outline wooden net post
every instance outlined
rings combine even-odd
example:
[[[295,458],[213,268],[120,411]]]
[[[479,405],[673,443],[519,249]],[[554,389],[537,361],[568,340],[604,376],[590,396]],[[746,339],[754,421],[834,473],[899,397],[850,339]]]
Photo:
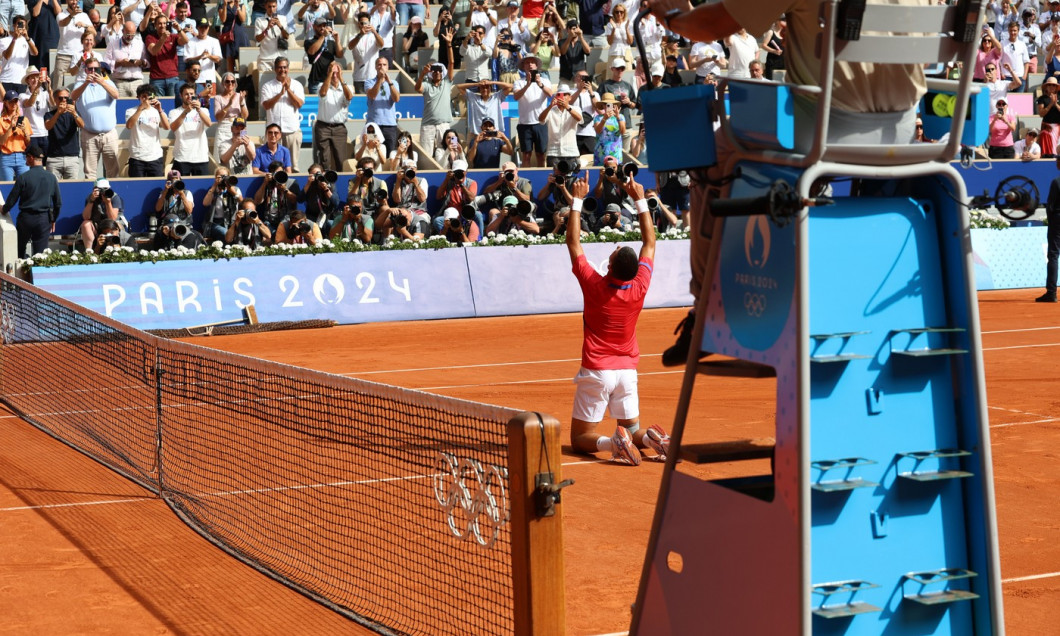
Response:
[[[560,423],[553,417],[525,411],[513,418],[508,427],[510,460],[509,479],[511,498],[511,538],[512,546],[515,636],[539,636],[565,633],[564,570],[560,489],[573,482],[562,483],[561,464]]]

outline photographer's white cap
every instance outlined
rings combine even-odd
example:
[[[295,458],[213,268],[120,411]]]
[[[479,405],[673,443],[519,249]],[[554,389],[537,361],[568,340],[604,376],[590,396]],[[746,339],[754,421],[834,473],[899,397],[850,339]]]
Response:
[[[464,160],[457,159],[453,161],[452,166],[452,170],[462,170],[466,171],[468,167],[468,163]]]
[[[102,189],[110,188],[110,184],[108,179],[104,178],[96,179],[95,187]]]
[[[459,217],[459,213],[457,209],[452,207],[449,207],[444,210],[444,219],[447,220],[454,219]]]
[[[414,168],[418,167],[416,161],[410,158],[402,160],[402,167],[406,169]]]

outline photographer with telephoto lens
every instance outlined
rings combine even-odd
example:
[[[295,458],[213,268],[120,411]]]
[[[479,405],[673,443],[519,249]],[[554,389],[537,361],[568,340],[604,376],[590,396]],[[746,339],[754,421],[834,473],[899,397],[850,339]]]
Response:
[[[681,222],[678,216],[662,199],[655,189],[647,189],[645,195],[649,209],[658,232],[663,232],[672,227],[679,227]]]
[[[201,235],[190,227],[190,217],[182,217],[177,214],[170,213],[163,217],[159,228],[153,238],[151,249],[156,250],[170,250],[181,246],[194,250],[205,243]]]
[[[329,239],[334,240],[341,238],[348,241],[359,240],[366,245],[372,243],[374,231],[374,221],[370,215],[364,214],[360,205],[353,203],[347,203],[343,205],[342,216],[333,223],[329,232]]]
[[[149,220],[150,231],[154,232],[159,225],[159,220],[167,216],[174,215],[180,218],[182,222],[190,223],[194,205],[192,193],[186,188],[179,170],[171,170],[155,204],[155,214]]]
[[[297,208],[297,193],[294,189],[297,184],[290,178],[288,173],[279,161],[273,161],[268,167],[268,171],[261,185],[254,196],[254,201],[262,218],[274,234],[282,221]]]
[[[378,165],[372,157],[364,157],[358,161],[355,177],[348,182],[347,202],[352,205],[359,205],[367,215],[372,216],[376,228],[380,228],[383,220],[380,214],[380,196],[384,201],[389,194],[387,183],[375,176]]]
[[[453,208],[446,208],[443,213],[443,234],[449,242],[458,244],[471,243],[478,241],[480,237],[479,229],[474,219],[475,210],[471,206],[467,206],[463,213]]]
[[[474,203],[478,188],[478,184],[467,174],[468,162],[460,160],[455,162],[436,192],[436,199],[441,202],[441,208],[452,207],[459,210],[465,205]],[[445,220],[435,216],[434,225],[437,234],[441,229],[441,224]]]
[[[419,241],[429,235],[430,227],[429,218],[425,212],[407,209],[389,207],[385,197],[381,197],[379,211],[375,219],[375,226],[380,229],[378,236],[382,242],[391,236],[395,236],[398,240],[410,240]]]
[[[322,165],[314,163],[308,169],[309,174],[306,187],[298,192],[298,202],[303,204],[307,218],[315,222],[320,227],[323,234],[327,234],[341,211],[341,203],[335,193],[335,186],[338,176],[336,172],[329,170],[325,171]]]
[[[515,196],[518,200],[530,203],[532,211],[536,211],[536,205],[533,201],[533,193],[532,184],[525,178],[519,176],[518,168],[514,162],[504,162],[500,169],[498,178],[489,183],[484,187],[480,196],[476,197],[474,203],[475,207],[486,211],[486,225],[490,224],[500,212],[501,203],[507,196]]]
[[[252,249],[261,246],[269,245],[272,237],[272,233],[269,227],[263,222],[258,213],[254,201],[250,199],[244,199],[235,214],[225,236],[225,243],[244,245]]]
[[[98,234],[93,241],[91,246],[85,249],[90,249],[97,255],[104,253],[108,247],[118,247],[127,246],[135,248],[136,244],[135,238],[123,232],[118,222],[112,219],[103,219],[98,226]]]
[[[228,168],[220,165],[215,172],[215,180],[203,198],[203,205],[208,211],[204,221],[203,234],[205,239],[209,241],[224,241],[229,227],[243,198],[241,190],[237,185],[238,177],[232,176]]]
[[[603,209],[612,204],[616,204],[623,210],[623,214],[632,223],[632,212],[634,204],[626,192],[623,185],[626,179],[623,168],[615,157],[607,157],[602,168],[599,170],[597,183],[593,190],[592,195]]]
[[[546,184],[542,187],[537,196],[540,215],[549,220],[560,207],[569,207],[573,200],[568,185],[573,181],[570,170],[571,166],[557,164],[548,176]]]
[[[391,194],[391,200],[396,207],[414,210],[419,213],[427,215],[426,204],[428,183],[425,178],[417,176],[415,163],[411,160],[406,160],[397,171],[394,190]]]
[[[540,234],[540,228],[533,215],[533,210],[529,201],[521,201],[512,195],[502,201],[500,212],[493,220],[486,229],[486,233],[507,234],[515,229],[519,229],[529,234]]]
[[[304,212],[296,210],[291,213],[290,218],[280,224],[275,235],[275,244],[310,245],[318,245],[323,239],[320,229],[316,224],[306,218]]]
[[[86,251],[94,248],[94,241],[102,222],[108,219],[117,222],[123,217],[124,209],[124,201],[111,189],[109,179],[98,179],[95,183],[93,189],[87,197],[82,214],[82,222],[80,229],[82,242]]]

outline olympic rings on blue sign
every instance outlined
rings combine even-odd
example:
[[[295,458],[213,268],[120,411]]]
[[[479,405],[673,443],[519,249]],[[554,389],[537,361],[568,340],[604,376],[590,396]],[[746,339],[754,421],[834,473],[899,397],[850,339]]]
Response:
[[[750,292],[745,292],[744,297],[744,306],[749,316],[754,317],[760,317],[766,311],[767,301],[765,294],[761,294]]]
[[[444,512],[448,527],[454,536],[463,539],[473,538],[478,544],[486,548],[492,547],[502,528],[510,519],[510,511],[505,490],[508,473],[506,468],[491,465],[485,469],[477,459],[459,458],[452,454],[442,452],[439,459],[433,481],[435,498]]]

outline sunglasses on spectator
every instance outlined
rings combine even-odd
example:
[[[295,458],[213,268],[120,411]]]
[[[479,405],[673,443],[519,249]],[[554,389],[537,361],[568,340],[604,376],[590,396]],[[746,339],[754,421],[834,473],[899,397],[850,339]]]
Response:
[[[223,80],[223,84],[230,85],[234,85],[236,82],[233,80]]]

